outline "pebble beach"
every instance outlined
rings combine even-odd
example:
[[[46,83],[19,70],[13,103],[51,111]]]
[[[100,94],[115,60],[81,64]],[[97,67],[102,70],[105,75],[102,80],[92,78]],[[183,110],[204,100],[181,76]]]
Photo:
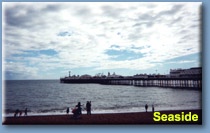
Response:
[[[73,118],[73,115],[71,114],[58,115],[32,116],[11,117],[4,117],[2,121],[3,126],[4,125],[122,125],[133,124],[131,125],[152,124],[194,124],[201,125],[202,123],[202,110],[177,110],[171,111],[173,110],[167,111],[158,111],[162,114],[181,114],[182,111],[186,114],[190,112],[193,114],[197,114],[199,118],[198,121],[155,121],[153,120],[154,116],[153,117],[153,112],[145,112],[125,113],[117,113],[97,114],[90,114],[92,115],[83,114],[78,118]]]

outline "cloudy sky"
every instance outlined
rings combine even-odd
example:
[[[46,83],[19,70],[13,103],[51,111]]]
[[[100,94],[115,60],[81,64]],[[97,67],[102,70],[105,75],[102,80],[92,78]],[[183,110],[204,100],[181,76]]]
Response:
[[[201,3],[133,3],[62,3],[10,3],[3,3],[3,18],[2,22],[3,30],[3,66],[6,79],[59,79],[60,77],[67,76],[69,70],[73,74],[79,75],[86,74],[94,75],[97,73],[102,73],[106,74],[109,72],[124,75],[133,75],[139,73],[144,73],[151,74],[156,73],[165,74],[169,73],[170,69],[181,68],[188,68],[201,66],[200,58],[201,50],[201,34],[200,30],[201,18],[200,11]]]

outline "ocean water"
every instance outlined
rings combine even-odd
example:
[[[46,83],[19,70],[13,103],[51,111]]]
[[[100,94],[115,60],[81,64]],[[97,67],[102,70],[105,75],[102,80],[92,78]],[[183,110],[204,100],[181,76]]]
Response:
[[[152,87],[141,87],[118,85],[111,85],[89,84],[64,84],[59,82],[59,80],[9,80],[5,82],[3,88],[3,100],[4,116],[13,116],[15,109],[23,110],[28,107],[28,115],[36,115],[59,114],[66,114],[66,107],[74,108],[77,103],[80,102],[84,105],[83,108],[83,113],[86,113],[85,109],[86,101],[91,101],[92,105],[92,113],[109,113],[132,112],[141,112],[145,111],[144,105],[147,104],[149,105],[148,111],[152,110],[151,106],[154,105],[156,110],[167,110],[190,109],[201,109],[202,91],[197,90],[177,89],[168,88]]]

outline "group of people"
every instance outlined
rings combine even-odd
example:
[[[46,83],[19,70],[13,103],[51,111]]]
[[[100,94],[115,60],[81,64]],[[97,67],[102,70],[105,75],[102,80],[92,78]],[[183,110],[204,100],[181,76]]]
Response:
[[[78,103],[72,110],[73,116],[74,118],[78,118],[82,113],[82,106],[85,106],[80,104],[82,103],[79,102]],[[87,111],[87,115],[91,115],[91,101],[87,101],[85,110]],[[20,116],[18,117],[22,116],[23,111],[22,111],[18,109],[17,109],[14,114],[14,117]],[[27,116],[28,110],[26,107],[24,111],[24,116]],[[147,113],[148,109],[148,104],[146,104],[145,106],[145,110]],[[70,110],[69,111],[69,107],[67,107],[66,113],[69,114]],[[154,112],[154,105],[152,105],[152,112]]]
[[[148,109],[148,105],[146,103],[145,107],[146,113]],[[154,112],[154,105],[152,105],[152,112]]]
[[[20,116],[18,117],[22,116],[22,112],[23,113],[21,110],[17,109],[16,110],[14,114],[14,117]],[[26,107],[24,111],[24,116],[27,116],[28,110]]]
[[[80,104],[82,103],[79,102],[78,103],[72,110],[73,116],[74,118],[78,118],[82,113],[82,106],[85,106]],[[86,106],[87,115],[91,115],[91,101],[87,101]],[[69,114],[69,107],[67,107],[66,113]]]

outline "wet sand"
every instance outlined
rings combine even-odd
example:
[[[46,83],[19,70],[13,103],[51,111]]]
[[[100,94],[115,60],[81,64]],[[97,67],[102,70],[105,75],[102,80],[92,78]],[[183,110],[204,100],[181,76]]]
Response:
[[[31,116],[11,117],[6,117],[2,120],[2,124],[5,125],[56,125],[101,125],[99,124],[108,125],[119,125],[124,124],[122,125],[131,124],[139,124],[137,125],[146,124],[196,124],[201,125],[202,123],[202,110],[178,110],[174,111],[160,111],[161,114],[181,114],[182,111],[186,114],[190,112],[193,114],[197,114],[198,116],[198,121],[173,121],[175,122],[169,121],[159,121],[157,122],[153,120],[153,112],[149,112],[121,113],[100,114],[94,114],[90,115],[82,114],[80,118],[76,119],[72,117],[72,114],[66,115],[56,115],[36,116]]]

